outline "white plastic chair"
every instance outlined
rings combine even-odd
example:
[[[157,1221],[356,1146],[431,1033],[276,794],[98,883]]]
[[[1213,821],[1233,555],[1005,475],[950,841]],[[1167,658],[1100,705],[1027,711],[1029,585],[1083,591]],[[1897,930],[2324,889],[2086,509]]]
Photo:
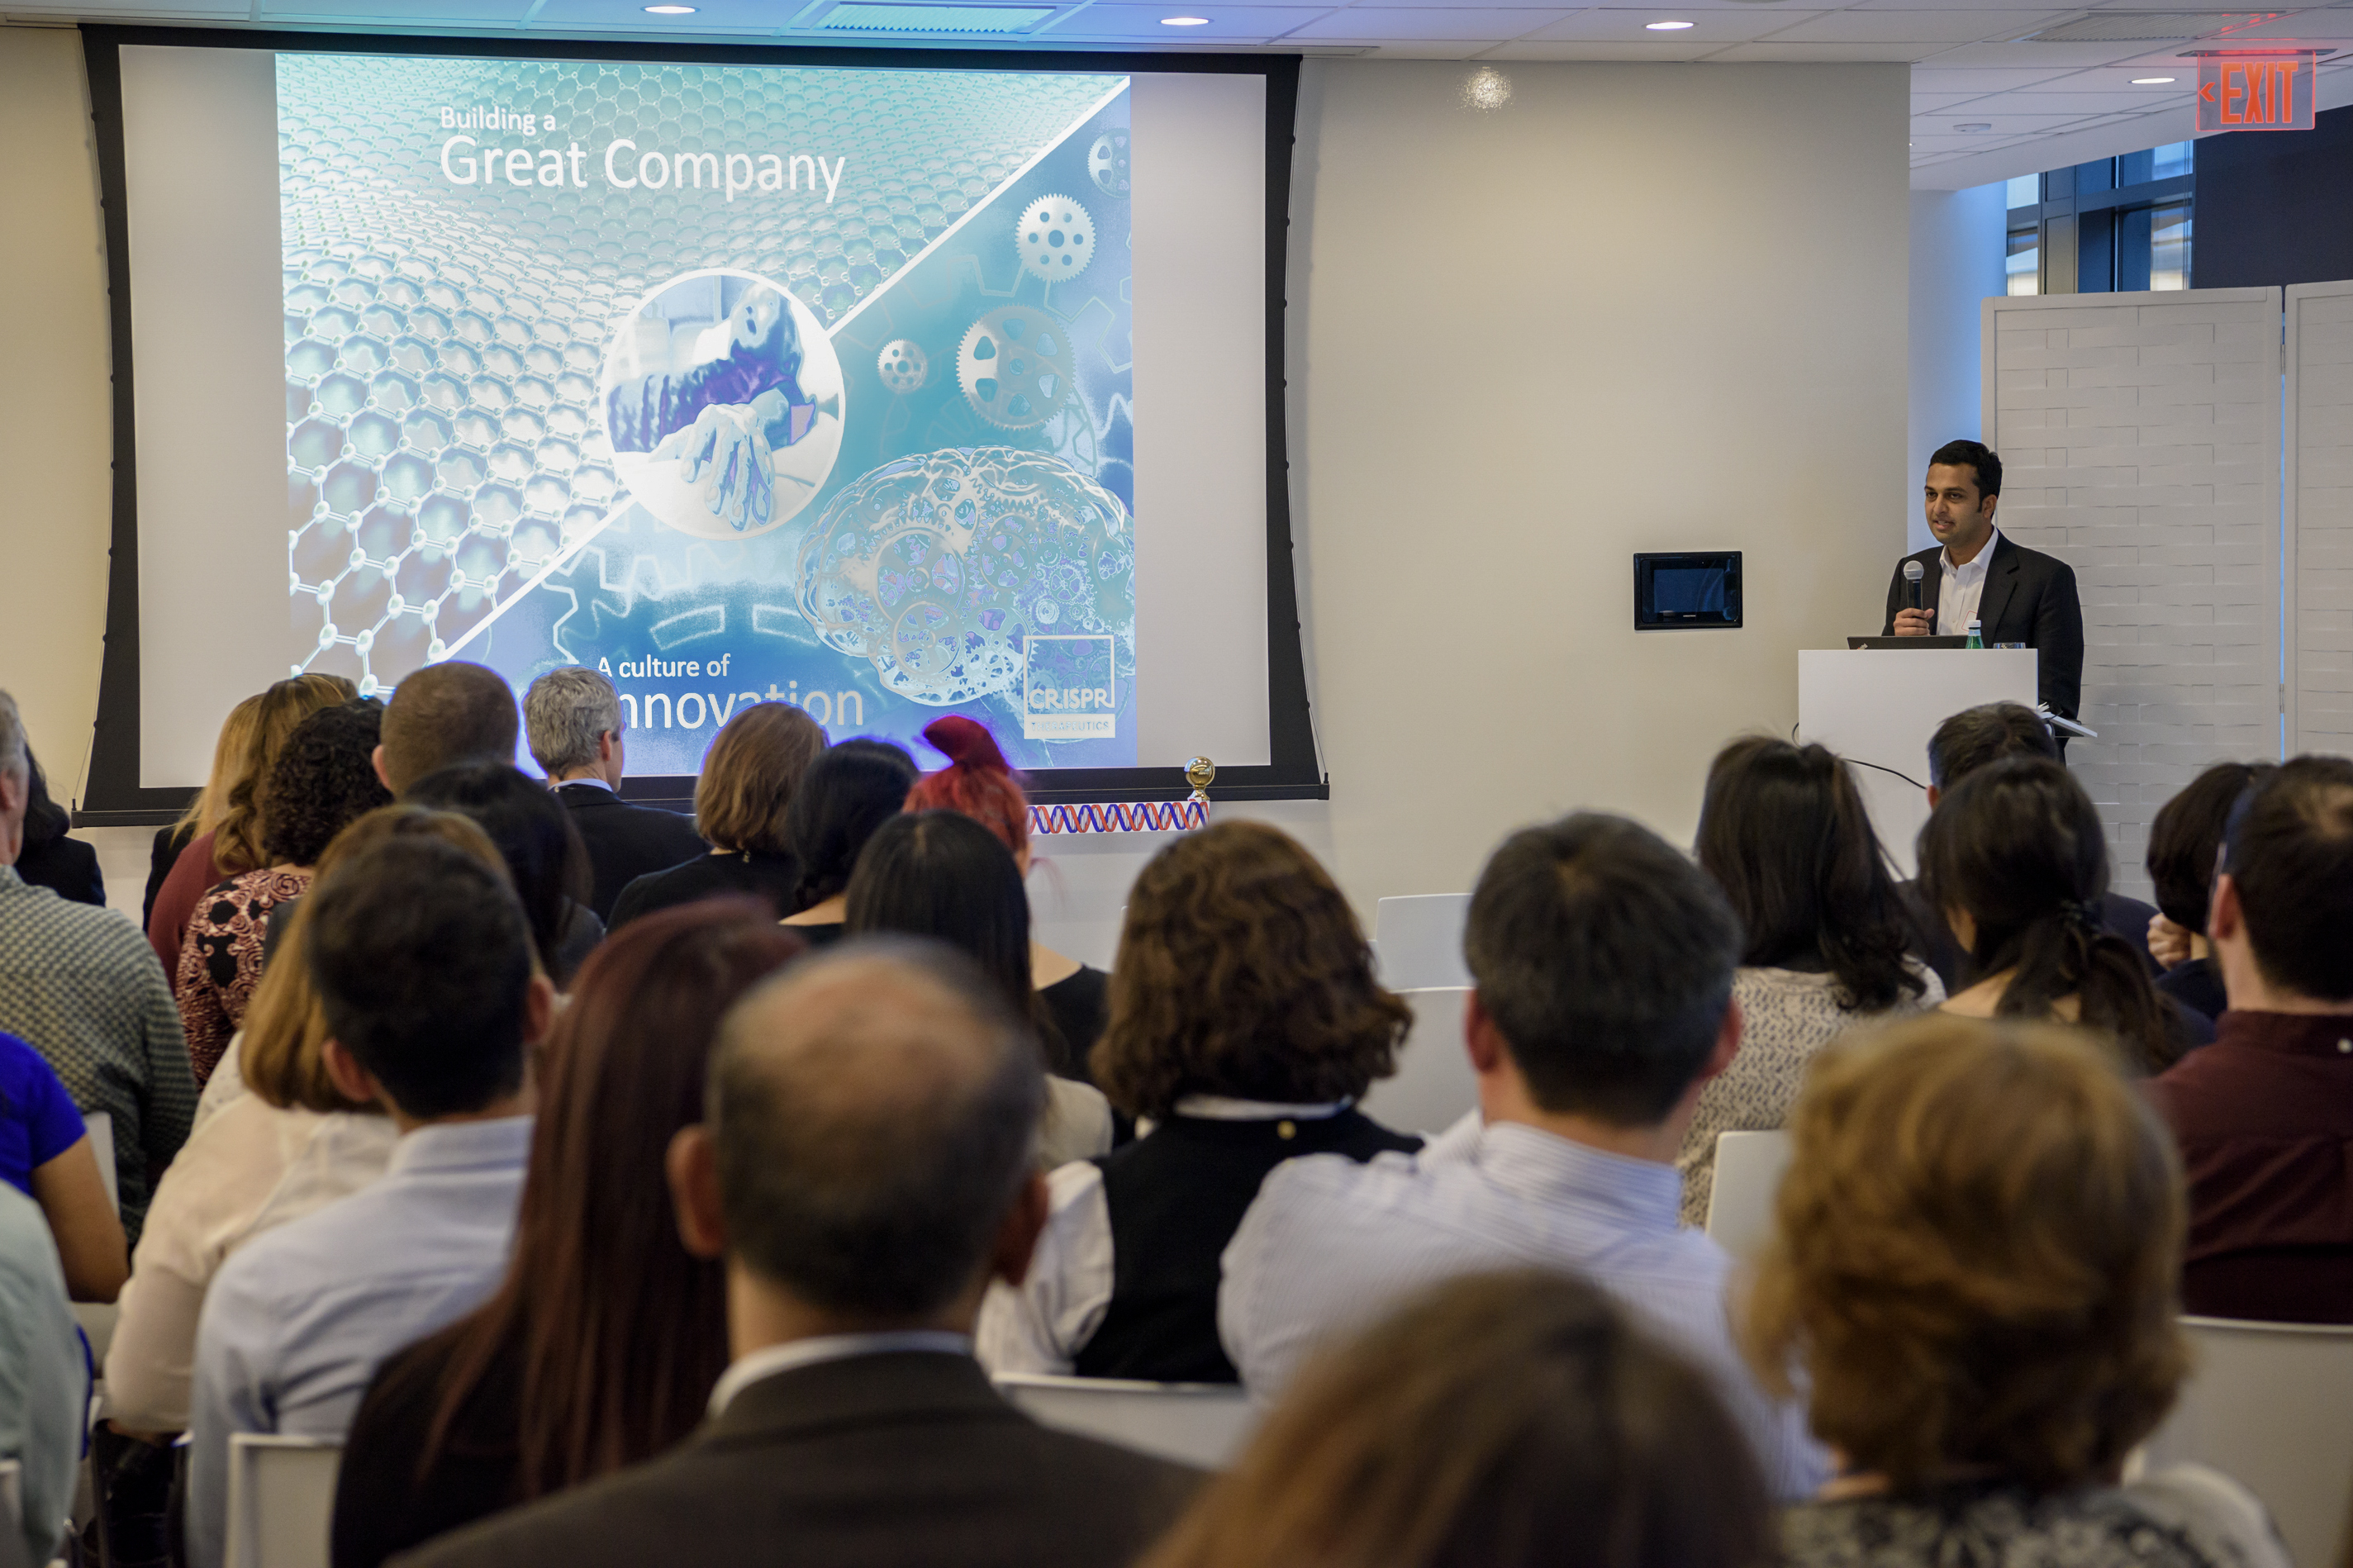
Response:
[[[111,1114],[100,1111],[85,1114],[86,1131],[109,1199],[120,1215],[119,1181],[115,1160],[115,1147]],[[119,1319],[119,1306],[114,1303],[76,1303],[72,1309],[88,1342],[94,1363],[102,1370]]]
[[[1041,1425],[1125,1447],[1153,1456],[1214,1470],[1232,1462],[1255,1426],[1258,1415],[1239,1385],[1184,1384],[1007,1373],[994,1379],[998,1393]],[[232,1561],[230,1568],[248,1568]]]
[[[2197,1359],[2173,1414],[2144,1447],[2143,1458],[2149,1467],[2195,1460],[2226,1472],[2253,1491],[2268,1508],[2294,1559],[2306,1568],[2330,1568],[2345,1559],[2348,1512],[2353,1512],[2353,1326],[2290,1324],[2188,1317],[2182,1320]]]
[[[1373,1119],[1398,1131],[1436,1134],[1477,1107],[1477,1080],[1464,1047],[1463,1016],[1470,991],[1462,987],[1432,987],[1401,992],[1414,1012],[1414,1020],[1399,1050],[1396,1075],[1373,1084],[1359,1107]]]
[[[237,1433],[231,1436],[227,1474],[227,1568],[328,1568],[334,1496],[343,1446],[340,1439]]]
[[[1383,898],[1377,904],[1375,942],[1381,982],[1393,990],[1468,987],[1472,982],[1462,959],[1462,938],[1471,895],[1466,893]]]
[[[1717,1136],[1712,1186],[1704,1229],[1735,1258],[1751,1258],[1762,1248],[1771,1233],[1777,1191],[1792,1158],[1792,1143],[1786,1131],[1727,1131]]]
[[[85,1114],[86,1129],[109,1200],[120,1215],[119,1174],[116,1164],[115,1141],[111,1113],[98,1111]]]

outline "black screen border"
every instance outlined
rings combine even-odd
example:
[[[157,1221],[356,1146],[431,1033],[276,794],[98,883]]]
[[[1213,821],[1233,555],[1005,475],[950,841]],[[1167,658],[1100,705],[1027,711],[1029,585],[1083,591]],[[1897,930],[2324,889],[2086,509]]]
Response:
[[[1269,763],[1219,768],[1214,793],[1227,800],[1329,799],[1329,780],[1321,769],[1307,692],[1291,525],[1284,354],[1288,227],[1301,56],[1094,50],[711,44],[491,34],[466,36],[89,24],[81,29],[95,133],[106,253],[111,345],[113,482],[104,651],[87,786],[74,820],[83,826],[154,826],[176,819],[195,790],[141,786],[140,641],[135,416],[126,173],[120,51],[124,46],[226,47],[288,52],[875,68],[1259,75],[1265,79],[1265,352]],[[1191,790],[1181,767],[1058,770],[1033,774],[1029,796],[1039,804],[1180,800]],[[694,775],[649,775],[624,780],[622,796],[649,804],[691,804]]]

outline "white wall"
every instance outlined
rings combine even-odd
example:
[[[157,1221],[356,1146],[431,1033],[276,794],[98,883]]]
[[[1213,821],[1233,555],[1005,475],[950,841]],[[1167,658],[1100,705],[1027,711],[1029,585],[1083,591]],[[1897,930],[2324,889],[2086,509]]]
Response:
[[[1919,498],[1928,454],[1952,439],[1981,439],[1980,300],[2005,292],[2006,187],[1992,184],[1957,191],[1915,191],[1910,196],[1909,432],[1903,502],[1908,512],[1907,551],[1924,550],[1935,542],[1926,528]]]

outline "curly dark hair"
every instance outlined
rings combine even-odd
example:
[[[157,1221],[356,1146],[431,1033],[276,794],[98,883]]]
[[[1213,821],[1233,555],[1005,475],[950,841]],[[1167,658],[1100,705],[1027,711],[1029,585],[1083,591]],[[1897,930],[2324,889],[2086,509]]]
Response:
[[[311,867],[343,826],[373,809],[392,803],[393,796],[375,773],[373,754],[379,742],[384,705],[374,699],[359,699],[306,715],[292,731],[272,768],[263,792],[261,843],[268,863]]]
[[[1289,1103],[1320,1102],[1361,1096],[1373,1081],[1394,1073],[1396,1052],[1412,1016],[1406,1003],[1377,983],[1369,948],[1349,907],[1324,869],[1294,840],[1272,826],[1237,820],[1193,832],[1160,852],[1143,870],[1130,894],[1117,961],[1110,982],[1108,1024],[1092,1058],[1098,1085],[1116,1108],[1136,1117],[1166,1117],[1184,1095],[1204,1093]]]

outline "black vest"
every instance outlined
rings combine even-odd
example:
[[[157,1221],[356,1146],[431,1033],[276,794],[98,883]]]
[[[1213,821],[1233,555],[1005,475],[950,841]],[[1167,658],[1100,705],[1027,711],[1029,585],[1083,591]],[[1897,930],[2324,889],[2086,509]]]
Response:
[[[1171,1116],[1146,1137],[1095,1160],[1103,1177],[1113,1248],[1113,1293],[1102,1323],[1073,1360],[1079,1375],[1176,1382],[1234,1383],[1239,1378],[1219,1339],[1216,1316],[1221,1258],[1267,1173],[1289,1157],[1334,1152],[1362,1163],[1385,1151],[1418,1151],[1421,1139],[1392,1131],[1351,1109],[1324,1118],[1237,1121]]]

